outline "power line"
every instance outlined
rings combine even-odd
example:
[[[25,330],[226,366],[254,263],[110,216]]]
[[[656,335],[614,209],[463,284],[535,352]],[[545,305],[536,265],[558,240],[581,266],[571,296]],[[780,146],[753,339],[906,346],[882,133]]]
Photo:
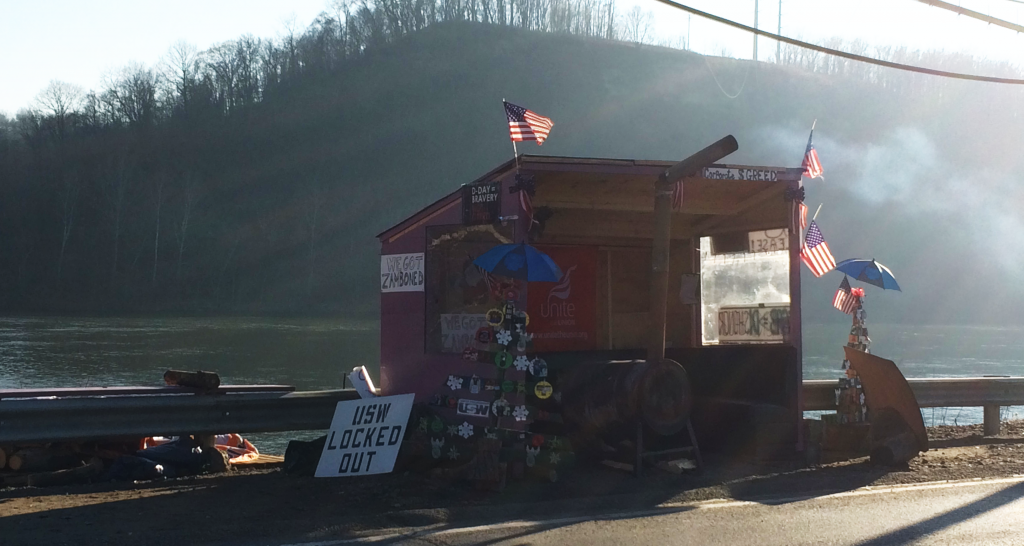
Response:
[[[951,11],[956,13],[1015,31],[1019,33],[1024,31],[1024,26],[1019,25],[978,12],[939,0],[916,0],[919,2],[935,7]]]
[[[786,37],[761,30],[680,4],[672,0],[655,0],[661,3],[722,24],[800,47],[843,58],[889,68],[943,77],[966,80],[994,83],[1024,85],[1024,79],[1002,78],[960,73],[931,69],[877,59],[833,49]]]

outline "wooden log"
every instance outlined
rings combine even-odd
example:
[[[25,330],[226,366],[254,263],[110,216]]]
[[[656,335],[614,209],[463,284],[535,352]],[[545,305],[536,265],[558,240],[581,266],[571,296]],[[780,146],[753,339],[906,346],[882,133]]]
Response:
[[[216,390],[220,385],[220,379],[218,374],[214,372],[200,371],[193,372],[177,370],[167,370],[164,375],[164,380],[167,385],[187,387],[205,390]]]
[[[72,484],[86,482],[100,475],[104,469],[103,461],[97,457],[94,457],[86,464],[76,468],[31,474],[27,478],[27,485],[31,487],[45,487]]]
[[[8,467],[12,470],[22,472],[31,472],[60,470],[74,466],[80,463],[81,459],[77,454],[49,449],[26,449],[18,451],[8,459]]]

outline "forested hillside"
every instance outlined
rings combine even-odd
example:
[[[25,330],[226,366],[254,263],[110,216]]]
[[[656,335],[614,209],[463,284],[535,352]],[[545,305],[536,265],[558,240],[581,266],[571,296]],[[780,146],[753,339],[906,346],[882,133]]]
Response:
[[[520,152],[676,160],[730,132],[738,138],[741,150],[729,161],[798,166],[812,120],[819,119],[815,137],[827,179],[809,183],[809,204],[826,203],[818,220],[837,257],[876,257],[896,270],[906,293],[876,298],[887,319],[921,322],[1014,321],[1022,297],[1017,258],[1004,250],[1020,238],[1022,98],[1020,89],[871,69],[787,49],[779,63],[752,63],[621,41],[636,36],[606,4],[554,2],[412,3],[399,0],[372,10],[322,16],[310,29],[274,42],[247,36],[202,53],[179,43],[161,67],[128,66],[102,89],[87,94],[60,84],[51,85],[31,108],[0,122],[0,305],[3,312],[373,313],[378,299],[376,233],[512,156],[500,101],[503,97],[555,119],[555,129],[543,148],[521,146]],[[983,64],[966,58],[887,50],[875,54],[945,69],[1021,76],[1013,67]],[[805,280],[805,304],[811,317],[824,317],[839,277]]]

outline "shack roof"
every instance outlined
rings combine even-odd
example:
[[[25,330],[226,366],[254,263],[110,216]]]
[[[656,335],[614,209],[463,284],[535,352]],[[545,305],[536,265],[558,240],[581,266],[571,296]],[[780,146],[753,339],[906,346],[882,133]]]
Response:
[[[533,204],[556,208],[636,212],[649,212],[653,210],[655,177],[677,162],[671,161],[523,155],[500,165],[471,182],[475,183],[500,178],[517,169],[531,172],[537,183],[537,195]],[[694,178],[687,183],[685,204],[679,212],[690,214],[734,214],[750,207],[781,191],[785,185],[800,178],[801,169],[777,167],[753,167],[723,164],[716,164],[710,168],[725,177],[739,175],[740,179],[728,179],[728,185],[715,178]],[[379,239],[384,239],[427,221],[455,204],[461,198],[459,188],[377,235]]]

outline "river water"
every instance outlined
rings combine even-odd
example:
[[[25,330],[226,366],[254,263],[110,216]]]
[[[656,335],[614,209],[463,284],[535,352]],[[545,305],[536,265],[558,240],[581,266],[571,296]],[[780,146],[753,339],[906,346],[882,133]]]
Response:
[[[377,321],[338,319],[204,318],[8,318],[0,318],[0,388],[75,387],[123,385],[161,385],[163,372],[168,369],[217,371],[225,384],[290,384],[301,390],[341,388],[343,373],[364,364],[376,378],[379,349]],[[907,377],[957,377],[987,375],[1024,375],[1024,328],[887,325],[870,323],[873,353],[895,361]],[[808,379],[828,379],[841,377],[842,348],[849,332],[849,324],[804,324],[804,376]],[[980,408],[924,409],[926,424],[979,423],[982,417]],[[281,453],[288,437],[310,437],[306,433],[255,435],[265,451]],[[1024,416],[1024,408],[1004,408],[1004,417]]]

